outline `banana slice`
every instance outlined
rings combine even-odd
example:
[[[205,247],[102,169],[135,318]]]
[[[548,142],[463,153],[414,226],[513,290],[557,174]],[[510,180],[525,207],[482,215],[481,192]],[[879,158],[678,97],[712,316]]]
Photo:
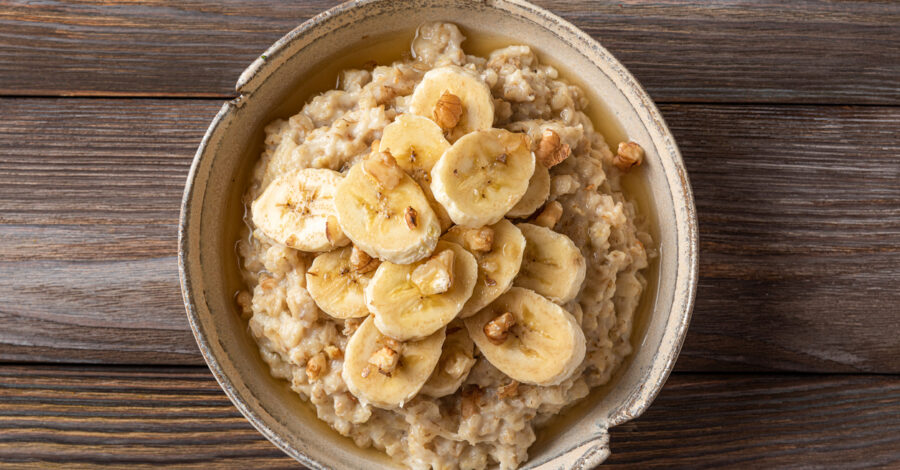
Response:
[[[564,235],[547,228],[527,223],[521,223],[516,225],[525,237],[526,242],[523,259],[519,273],[514,282],[515,286],[531,289],[553,301],[562,304],[574,299],[580,290],[586,275],[586,263],[584,257],[571,239]]]
[[[471,133],[461,138],[447,150],[432,170],[431,188],[435,197],[447,210],[452,220],[457,224],[473,228],[495,223],[514,207],[527,191],[535,166],[535,161],[527,136],[498,129],[489,129]]]
[[[420,393],[431,397],[438,398],[454,393],[466,379],[475,362],[474,355],[474,344],[470,337],[464,324],[455,322],[447,327],[446,339],[443,344],[441,356],[437,365],[428,380],[421,389]]]
[[[411,263],[426,257],[433,251],[441,232],[437,218],[420,186],[399,168],[394,160],[385,154],[376,152],[365,160],[353,166],[337,188],[334,201],[340,226],[354,244],[373,257],[399,264]],[[371,164],[370,169],[366,170],[367,164]]]
[[[431,120],[417,115],[407,113],[399,116],[390,124],[384,128],[378,151],[390,153],[396,160],[399,166],[409,174],[420,186],[428,199],[440,222],[442,231],[450,227],[452,221],[444,208],[435,200],[430,188],[432,168],[450,145],[444,137],[443,132],[440,127]]]
[[[314,252],[329,251],[336,247],[346,245],[349,241],[340,228],[336,215],[335,202],[335,189],[343,178],[340,173],[326,169],[302,169],[284,175],[272,181],[263,192],[251,205],[252,221],[264,234],[277,242],[302,251]]]
[[[412,113],[432,119],[447,132],[448,139],[452,142],[470,132],[491,127],[494,119],[494,106],[490,90],[486,83],[473,73],[458,66],[445,66],[432,69],[425,74],[422,80],[415,88],[410,101],[410,109]]]
[[[528,217],[544,204],[549,196],[551,187],[551,180],[548,168],[541,164],[536,164],[526,192],[518,202],[505,216],[512,218],[523,218]]]
[[[499,370],[518,382],[545,386],[558,384],[573,374],[584,358],[586,348],[584,335],[573,316],[557,305],[531,290],[513,287],[489,306],[473,316],[464,320],[470,336],[486,359]]]
[[[344,355],[344,361],[341,375],[351,393],[361,402],[385,409],[394,409],[401,407],[415,396],[429,378],[441,356],[441,347],[445,337],[445,329],[440,329],[422,340],[401,343],[381,334],[375,326],[373,317],[369,316],[358,328],[348,342]]]
[[[447,232],[441,239],[459,244],[470,251],[475,257],[479,265],[478,278],[471,298],[467,301],[459,315],[460,318],[465,318],[474,314],[489,304],[511,287],[521,265],[526,244],[525,238],[517,227],[507,220],[504,219],[493,225],[479,229],[472,229],[456,226]],[[490,234],[489,244],[485,239],[486,232]]]
[[[455,318],[472,294],[477,278],[477,264],[473,255],[457,244],[439,240],[433,257],[413,264],[403,265],[385,262],[377,269],[365,292],[368,309],[374,314],[376,327],[384,334],[401,341],[425,337],[442,328]],[[448,256],[452,261],[447,262]]]
[[[351,263],[352,247],[346,247],[339,250],[321,254],[315,258],[306,274],[307,289],[319,308],[332,317],[342,319],[363,317],[369,314],[365,301],[364,290],[374,274],[374,270],[363,272],[367,269],[354,268]]]

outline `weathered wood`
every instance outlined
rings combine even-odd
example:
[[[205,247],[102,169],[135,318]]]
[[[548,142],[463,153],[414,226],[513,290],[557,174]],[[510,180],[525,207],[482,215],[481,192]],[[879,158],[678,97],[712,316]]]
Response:
[[[49,465],[84,466],[109,465],[139,468],[155,465],[189,468],[266,468],[291,466],[296,464],[254,430],[234,408],[204,368],[163,368],[20,366],[0,366],[0,465],[42,469]],[[877,376],[770,376],[674,374],[651,408],[642,417],[611,430],[612,455],[607,464],[614,468],[646,467],[683,468],[734,466],[749,468],[769,468],[788,465],[825,466],[838,461],[845,468],[900,464],[900,378]]]
[[[701,280],[694,317],[678,367],[683,371],[758,370],[900,372],[900,310],[900,183],[900,142],[900,108],[879,108],[670,105],[662,108],[685,156],[695,190],[701,226]],[[6,99],[0,101],[0,273],[0,360],[192,364],[201,363],[184,317],[175,264],[178,205],[190,159],[206,125],[219,106],[218,102],[167,100]]]
[[[696,3],[671,0],[648,2],[634,0],[611,2],[539,0],[535,3],[556,12],[594,36],[631,69],[656,100],[674,102],[696,101],[900,104],[900,3],[853,1],[833,3],[823,0],[738,2],[729,0]],[[243,68],[282,35],[310,17],[338,3],[334,0],[178,2],[163,0],[141,2],[107,1],[38,3],[0,0],[0,56],[3,60],[0,94],[12,95],[175,96],[227,96],[233,93],[233,85]]]

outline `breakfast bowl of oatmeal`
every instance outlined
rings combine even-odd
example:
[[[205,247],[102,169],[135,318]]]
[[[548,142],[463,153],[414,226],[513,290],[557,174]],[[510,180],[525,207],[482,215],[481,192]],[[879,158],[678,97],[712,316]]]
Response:
[[[237,80],[238,97],[222,106],[198,149],[187,181],[180,225],[179,266],[188,318],[205,360],[232,402],[262,434],[292,457],[312,468],[590,468],[609,455],[608,429],[640,415],[658,393],[676,359],[688,325],[697,273],[697,227],[691,193],[678,149],[655,106],[623,66],[589,36],[548,12],[522,1],[434,2],[409,0],[349,2],[302,24],[263,53]]]

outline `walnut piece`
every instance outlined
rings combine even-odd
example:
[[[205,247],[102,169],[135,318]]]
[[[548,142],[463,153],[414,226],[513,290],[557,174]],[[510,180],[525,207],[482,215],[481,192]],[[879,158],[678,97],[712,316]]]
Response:
[[[365,252],[354,245],[351,250],[350,261],[351,268],[356,272],[360,274],[365,274],[375,270],[380,265],[380,261],[377,259],[372,257]]]
[[[463,390],[461,394],[461,399],[460,403],[461,407],[461,414],[464,420],[478,413],[481,403],[481,399],[483,395],[483,391],[478,385],[468,385]]]
[[[551,129],[547,129],[543,133],[535,155],[538,161],[549,169],[565,160],[570,155],[571,150],[568,144],[561,143],[560,137],[556,132]]]
[[[471,229],[466,229],[463,234],[463,243],[467,249],[474,251],[485,252],[491,251],[494,238],[494,230],[489,227],[481,227],[483,228]]]
[[[640,166],[642,163],[644,155],[644,151],[640,145],[634,142],[623,142],[618,144],[617,153],[613,160],[613,164],[620,170],[624,172],[635,166]]]
[[[509,331],[516,322],[515,316],[510,312],[505,312],[484,325],[483,331],[488,340],[495,345],[499,345],[503,343],[508,339]]]
[[[372,152],[363,162],[363,167],[364,171],[374,178],[382,187],[388,190],[392,189],[398,186],[403,175],[403,171],[398,165],[393,156],[387,152]]]
[[[418,226],[418,216],[417,211],[412,207],[410,206],[406,208],[404,213],[404,217],[408,227],[412,230]]]
[[[421,293],[426,296],[444,293],[449,290],[453,282],[454,254],[452,250],[447,249],[433,256],[427,261],[423,263],[414,269],[410,276],[412,283],[417,286]]]
[[[387,346],[384,346],[373,354],[368,360],[369,364],[377,368],[379,372],[389,377],[396,368],[399,362],[399,354],[394,350]]]
[[[452,129],[458,124],[463,112],[462,104],[459,97],[446,91],[444,91],[438,100],[433,111],[433,119],[444,131]]]
[[[352,336],[354,332],[358,329],[364,319],[365,318],[350,318],[345,320],[344,321],[344,325],[342,330],[342,334],[347,337]]]
[[[498,398],[502,399],[514,397],[518,394],[518,389],[519,383],[513,379],[509,384],[501,386],[497,388],[497,394]]]
[[[534,224],[548,228],[553,229],[560,219],[563,212],[563,206],[557,201],[551,201],[545,205],[545,207],[541,213],[533,219]]]
[[[325,355],[326,354],[328,359],[332,360],[343,359],[343,351],[335,345],[329,345],[324,348]]]
[[[310,382],[316,381],[323,376],[327,368],[327,359],[325,353],[319,352],[307,361],[306,372],[308,378]]]

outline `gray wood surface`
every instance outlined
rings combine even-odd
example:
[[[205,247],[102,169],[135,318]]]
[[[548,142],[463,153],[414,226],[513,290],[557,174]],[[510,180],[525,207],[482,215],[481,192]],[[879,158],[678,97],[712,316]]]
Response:
[[[880,107],[701,105],[664,105],[662,109],[682,149],[694,187],[701,227],[701,282],[693,320],[678,367],[682,371],[719,371],[900,372],[900,288],[900,158],[900,108]],[[189,163],[207,123],[220,105],[214,101],[175,100],[65,99],[0,99],[0,272],[5,280],[0,289],[0,359],[23,361],[202,364],[184,316],[175,262],[178,207]]]
[[[861,104],[898,104],[900,100],[900,3],[892,1],[753,1],[717,0],[700,2],[672,0],[648,2],[634,0],[610,2],[555,0],[536,0],[594,36],[634,73],[655,100],[669,102],[775,102]],[[5,67],[0,78],[0,95],[229,96],[232,92],[238,74],[273,42],[306,19],[338,3],[334,0],[185,2],[166,0],[141,1],[32,2],[0,0],[0,53]]]

